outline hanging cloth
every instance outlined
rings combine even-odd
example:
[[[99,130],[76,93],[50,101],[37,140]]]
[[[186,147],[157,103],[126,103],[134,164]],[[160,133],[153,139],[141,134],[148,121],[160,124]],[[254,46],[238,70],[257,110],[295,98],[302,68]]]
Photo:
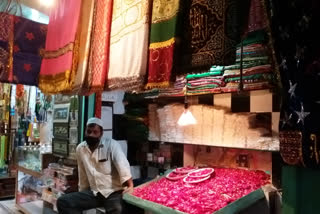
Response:
[[[88,64],[88,68],[84,85],[83,84],[82,94],[89,94],[95,92],[102,92],[106,81],[107,72],[109,63],[109,57],[110,35],[111,28],[112,12],[113,0],[95,0],[95,6],[93,18],[93,26],[91,42],[90,47],[90,54]],[[120,65],[119,61],[116,62]]]
[[[79,36],[78,30],[79,18],[81,7],[81,0],[60,0],[56,2],[56,7],[51,10],[49,17],[50,21],[48,26],[48,30],[46,44],[46,48],[43,54],[43,59],[39,79],[39,87],[43,93],[58,93],[71,91],[76,73],[78,60]]]
[[[244,34],[250,33],[253,32],[264,29],[267,27],[267,19],[264,17],[267,17],[265,13],[265,10],[263,9],[262,0],[251,0],[250,3],[249,15],[248,19],[248,23],[245,30]]]
[[[184,20],[184,26],[182,50],[183,55],[181,67],[182,72],[186,73],[197,68],[208,69],[213,65],[229,65],[235,63],[236,53],[236,44],[240,41],[241,27],[244,23],[243,13],[242,8],[248,8],[246,1],[228,0],[213,1],[209,0],[191,0],[190,2],[186,0]]]
[[[7,145],[6,145],[7,143],[6,136],[2,135],[1,137],[0,135],[0,168],[3,168],[4,167],[7,156]]]
[[[174,55],[177,43],[176,44],[178,30],[179,18],[182,14],[179,12],[180,6],[180,0],[154,0],[153,3],[152,14],[152,18],[150,38],[149,52],[148,75],[148,82],[145,88],[151,88],[168,87],[172,72],[174,59]]]
[[[72,91],[75,94],[81,93],[80,92],[84,86],[85,79],[87,72],[88,61],[90,52],[90,45],[92,29],[94,13],[95,0],[82,0],[81,10],[80,23],[80,27],[79,50],[79,59],[75,78]]]
[[[18,17],[14,17],[14,35],[13,58],[13,80],[12,82],[16,84],[33,85],[33,86],[38,85],[38,78],[40,70],[41,64],[42,59],[40,55],[40,50],[44,49],[45,45],[47,30],[47,25],[38,23],[24,18]]]
[[[0,81],[3,82],[8,82],[12,81],[12,61],[13,41],[13,16],[6,13],[0,13]]]
[[[150,21],[148,15],[150,11],[152,1],[146,0],[133,0],[129,1],[121,0],[114,0],[111,32],[110,53],[110,65],[108,75],[108,80],[107,85],[109,89],[138,90],[143,87],[147,68],[149,36],[149,27]]]

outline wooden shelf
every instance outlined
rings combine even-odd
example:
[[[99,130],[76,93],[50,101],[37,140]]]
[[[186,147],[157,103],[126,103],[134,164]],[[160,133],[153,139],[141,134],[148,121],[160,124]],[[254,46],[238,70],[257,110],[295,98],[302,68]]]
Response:
[[[41,172],[34,171],[21,166],[19,166],[17,167],[18,171],[25,172],[23,173],[31,175],[38,178],[39,178],[43,175],[42,174]]]

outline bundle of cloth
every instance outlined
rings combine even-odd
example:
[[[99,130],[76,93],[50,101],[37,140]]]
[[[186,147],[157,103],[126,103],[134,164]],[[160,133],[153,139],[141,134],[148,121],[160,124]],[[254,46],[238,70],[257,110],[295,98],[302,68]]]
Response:
[[[224,66],[212,66],[209,71],[209,72],[193,74],[189,74],[186,76],[187,84],[187,94],[190,95],[197,95],[211,93],[220,93],[221,91],[221,87],[225,86],[223,74]]]
[[[252,36],[247,38],[244,43],[242,54],[242,67],[243,69],[242,76],[243,90],[255,90],[269,88],[272,86],[273,76],[273,72],[268,55],[267,48],[264,43],[264,39],[263,32],[259,32]],[[240,67],[241,55],[241,47],[237,47],[237,55],[236,64],[224,67],[224,72],[223,77],[226,84],[224,88],[221,88],[222,92],[233,92],[239,89],[239,84],[241,81]]]
[[[185,75],[181,75],[176,77],[176,80],[173,86],[168,88],[159,89],[159,97],[175,97],[184,96],[185,94],[185,87],[187,82],[186,77]]]

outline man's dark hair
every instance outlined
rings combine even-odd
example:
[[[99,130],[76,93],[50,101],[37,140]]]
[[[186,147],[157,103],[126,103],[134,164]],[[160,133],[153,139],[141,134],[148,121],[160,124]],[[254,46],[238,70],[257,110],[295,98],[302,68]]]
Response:
[[[92,123],[90,124],[88,124],[87,127],[94,128],[92,127],[98,126],[100,129],[102,135],[103,133],[103,128],[100,126],[96,124]]]

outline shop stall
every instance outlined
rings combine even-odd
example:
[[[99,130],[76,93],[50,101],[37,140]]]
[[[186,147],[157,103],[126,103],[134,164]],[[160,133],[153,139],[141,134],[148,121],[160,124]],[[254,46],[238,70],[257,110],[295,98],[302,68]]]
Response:
[[[318,17],[307,4],[299,0],[283,3],[261,0],[222,0],[218,1],[200,0],[151,1],[145,0],[123,1],[58,0],[48,8],[41,7],[34,1],[3,0],[0,6],[0,198],[15,196],[16,206],[25,213],[43,213],[47,210],[57,211],[56,202],[61,195],[77,191],[78,177],[76,155],[76,146],[83,140],[85,123],[89,117],[95,116],[101,118],[104,126],[103,134],[116,140],[121,146],[130,163],[132,175],[135,185],[134,191],[123,196],[133,214],[148,213],[275,213],[281,213],[282,187],[286,195],[284,211],[291,210],[290,203],[298,200],[298,192],[305,194],[295,182],[304,182],[308,178],[297,176],[300,171],[312,177],[312,171],[284,166],[319,168],[319,94],[319,45],[315,40],[314,20]],[[295,25],[280,13],[288,9],[294,18]],[[295,191],[292,197],[288,197],[290,190]],[[294,178],[290,184],[289,174]],[[314,8],[320,8],[316,2]]]

